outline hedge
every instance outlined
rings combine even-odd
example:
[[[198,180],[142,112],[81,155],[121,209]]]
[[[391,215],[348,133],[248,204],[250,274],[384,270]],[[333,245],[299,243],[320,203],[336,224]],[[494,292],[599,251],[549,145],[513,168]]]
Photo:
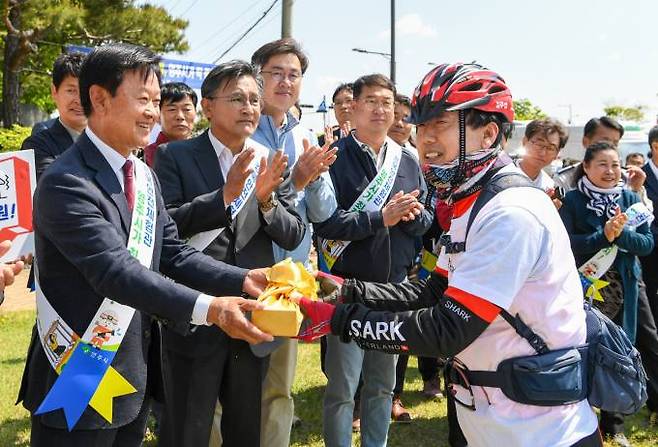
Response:
[[[31,128],[14,124],[10,129],[0,127],[0,152],[6,152],[20,150],[22,143],[31,133]]]

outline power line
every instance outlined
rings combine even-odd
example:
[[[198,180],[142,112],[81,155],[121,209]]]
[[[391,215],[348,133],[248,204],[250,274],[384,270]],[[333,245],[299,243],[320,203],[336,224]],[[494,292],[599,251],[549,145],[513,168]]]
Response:
[[[244,39],[246,35],[258,25],[267,15],[273,8],[278,0],[274,0],[268,8],[264,12],[258,20],[251,26],[225,51],[217,58],[212,63],[216,63],[224,56],[229,52]]]
[[[193,49],[193,53],[197,52],[209,43],[213,41],[213,39],[220,35],[239,23],[240,19],[242,18],[251,10],[256,6],[265,0],[256,0],[246,9],[235,18],[229,21],[227,26],[220,26],[218,30],[212,34],[202,42]],[[210,51],[212,53],[217,52],[218,47]],[[238,33],[233,34],[237,35]]]
[[[172,5],[172,6],[166,8],[170,14],[172,13],[173,9],[174,9],[180,4],[181,0],[175,0],[175,1]]]
[[[193,0],[191,4],[180,14],[180,17],[184,17],[187,12],[199,1],[197,0]]]
[[[278,11],[277,13],[264,22],[262,24],[259,28],[259,32],[266,28],[267,25],[281,16],[281,11]],[[239,43],[242,44],[248,42],[252,39],[259,35],[257,34],[259,33],[254,33],[249,36]]]

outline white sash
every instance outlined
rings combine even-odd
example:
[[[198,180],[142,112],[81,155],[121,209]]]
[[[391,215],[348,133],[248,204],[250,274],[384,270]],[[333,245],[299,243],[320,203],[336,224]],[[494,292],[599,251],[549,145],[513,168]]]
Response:
[[[347,211],[353,212],[365,211],[370,212],[378,211],[382,209],[392,190],[402,156],[402,149],[399,145],[389,138],[387,138],[385,159],[377,174]],[[352,241],[328,240],[322,240],[321,249],[321,266],[329,272],[335,263],[350,243]]]
[[[255,190],[256,182],[260,166],[261,158],[264,157],[268,160],[269,154],[269,149],[262,145],[251,139],[247,139],[245,143],[245,148],[253,148],[255,151],[255,155],[250,165],[252,172],[245,182],[244,188],[239,196],[230,203],[229,208],[233,222],[244,206]],[[204,250],[224,231],[225,227],[222,227],[198,233],[188,239],[187,244],[200,251]]]
[[[586,297],[603,300],[598,290],[609,284],[604,281],[599,281],[603,276],[612,266],[620,249],[617,245],[613,245],[600,250],[583,264],[578,269],[583,287]],[[649,210],[643,203],[637,202],[626,209],[625,213],[628,217],[625,227],[633,231],[639,226],[645,223],[651,224],[654,218],[653,214]]]
[[[153,254],[156,226],[156,200],[154,183],[152,173],[144,163],[135,158],[135,202],[127,247],[128,251],[146,268],[150,268]],[[35,267],[35,280],[37,303],[37,326],[42,347],[51,365],[58,374],[77,342],[80,338],[49,303],[38,282],[38,274]],[[132,319],[135,309],[105,297],[99,308],[82,336],[82,341],[90,344],[102,350],[117,351]]]

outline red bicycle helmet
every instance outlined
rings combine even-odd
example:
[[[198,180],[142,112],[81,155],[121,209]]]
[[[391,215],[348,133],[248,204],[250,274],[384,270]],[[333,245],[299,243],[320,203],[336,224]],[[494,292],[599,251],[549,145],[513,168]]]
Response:
[[[500,113],[511,124],[514,118],[512,95],[503,78],[496,73],[478,64],[473,63],[467,64],[457,63],[455,64],[442,64],[436,67],[426,74],[420,83],[415,89],[411,103],[411,111],[409,122],[416,124],[421,124],[437,116],[444,111],[458,111],[472,108],[486,112]]]

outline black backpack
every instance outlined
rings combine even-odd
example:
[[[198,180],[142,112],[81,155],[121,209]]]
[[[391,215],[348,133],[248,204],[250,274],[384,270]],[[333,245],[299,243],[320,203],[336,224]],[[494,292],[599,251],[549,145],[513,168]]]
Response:
[[[466,387],[475,385],[500,388],[505,395],[512,400],[529,405],[550,406],[570,404],[587,398],[591,405],[606,411],[630,414],[637,412],[647,400],[646,382],[647,378],[639,353],[622,329],[593,306],[590,301],[584,300],[587,334],[585,345],[551,351],[542,338],[524,323],[519,314],[513,316],[503,308],[500,314],[516,331],[519,335],[527,340],[537,354],[506,359],[500,362],[496,371],[469,371],[458,361],[449,361],[446,367],[446,379]],[[467,225],[465,240],[461,242],[452,242],[446,237],[442,241],[447,253],[465,252],[468,233],[477,213],[499,192],[512,187],[534,187],[526,177],[517,173],[505,173],[494,177],[487,183],[474,203]]]

